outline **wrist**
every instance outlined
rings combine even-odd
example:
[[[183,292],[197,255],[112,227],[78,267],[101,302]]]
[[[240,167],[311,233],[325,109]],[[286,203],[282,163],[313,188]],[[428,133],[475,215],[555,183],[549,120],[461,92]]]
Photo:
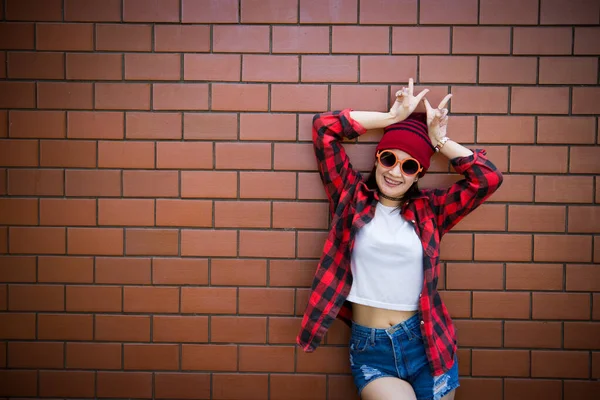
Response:
[[[436,152],[440,152],[445,145],[450,139],[446,136],[440,138],[434,146]]]

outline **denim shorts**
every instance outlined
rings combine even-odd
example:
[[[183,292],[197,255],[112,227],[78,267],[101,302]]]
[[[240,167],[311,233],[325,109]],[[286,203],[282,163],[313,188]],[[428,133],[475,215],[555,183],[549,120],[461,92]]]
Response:
[[[458,363],[456,357],[453,367],[442,375],[434,377],[431,374],[420,328],[420,314],[418,313],[409,319],[387,329],[378,329],[366,327],[353,323],[352,327],[349,350],[350,363],[354,382],[360,394],[367,384],[379,378],[392,377],[403,379],[411,384],[418,400],[438,400],[459,386]]]

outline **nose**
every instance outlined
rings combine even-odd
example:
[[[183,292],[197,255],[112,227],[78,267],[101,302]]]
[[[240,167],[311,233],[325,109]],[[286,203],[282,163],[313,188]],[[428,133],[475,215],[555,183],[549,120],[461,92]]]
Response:
[[[402,171],[400,167],[400,165],[399,163],[394,166],[394,168],[390,171],[394,176],[398,176],[398,177],[402,176]]]

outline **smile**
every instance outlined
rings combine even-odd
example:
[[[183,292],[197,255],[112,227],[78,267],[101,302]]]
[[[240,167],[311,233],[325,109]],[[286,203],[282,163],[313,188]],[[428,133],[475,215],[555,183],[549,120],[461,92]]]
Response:
[[[400,181],[392,180],[392,179],[386,176],[383,177],[386,183],[391,186],[397,186],[402,184],[404,182]]]

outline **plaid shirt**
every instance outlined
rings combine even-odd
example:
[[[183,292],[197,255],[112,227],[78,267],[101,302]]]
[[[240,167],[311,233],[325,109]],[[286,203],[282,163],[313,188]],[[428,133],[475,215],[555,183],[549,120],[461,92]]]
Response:
[[[350,108],[345,110],[317,114],[313,119],[313,141],[319,170],[329,201],[332,218],[331,226],[315,276],[297,342],[307,353],[315,350],[337,316],[351,326],[352,314],[351,304],[346,299],[352,284],[350,261],[356,232],[373,218],[378,198],[377,192],[368,188],[364,177],[352,167],[341,143],[344,137],[352,140],[367,131],[350,117]],[[447,189],[435,189],[421,190],[402,208],[401,213],[406,220],[411,221],[423,245],[423,263],[424,281],[419,304],[422,319],[421,327],[430,368],[434,376],[440,375],[452,367],[457,346],[453,323],[437,289],[440,260],[440,241],[443,235],[469,213],[485,201],[502,184],[502,175],[487,158],[484,150],[476,150],[472,156],[451,159],[454,169],[465,177]]]

